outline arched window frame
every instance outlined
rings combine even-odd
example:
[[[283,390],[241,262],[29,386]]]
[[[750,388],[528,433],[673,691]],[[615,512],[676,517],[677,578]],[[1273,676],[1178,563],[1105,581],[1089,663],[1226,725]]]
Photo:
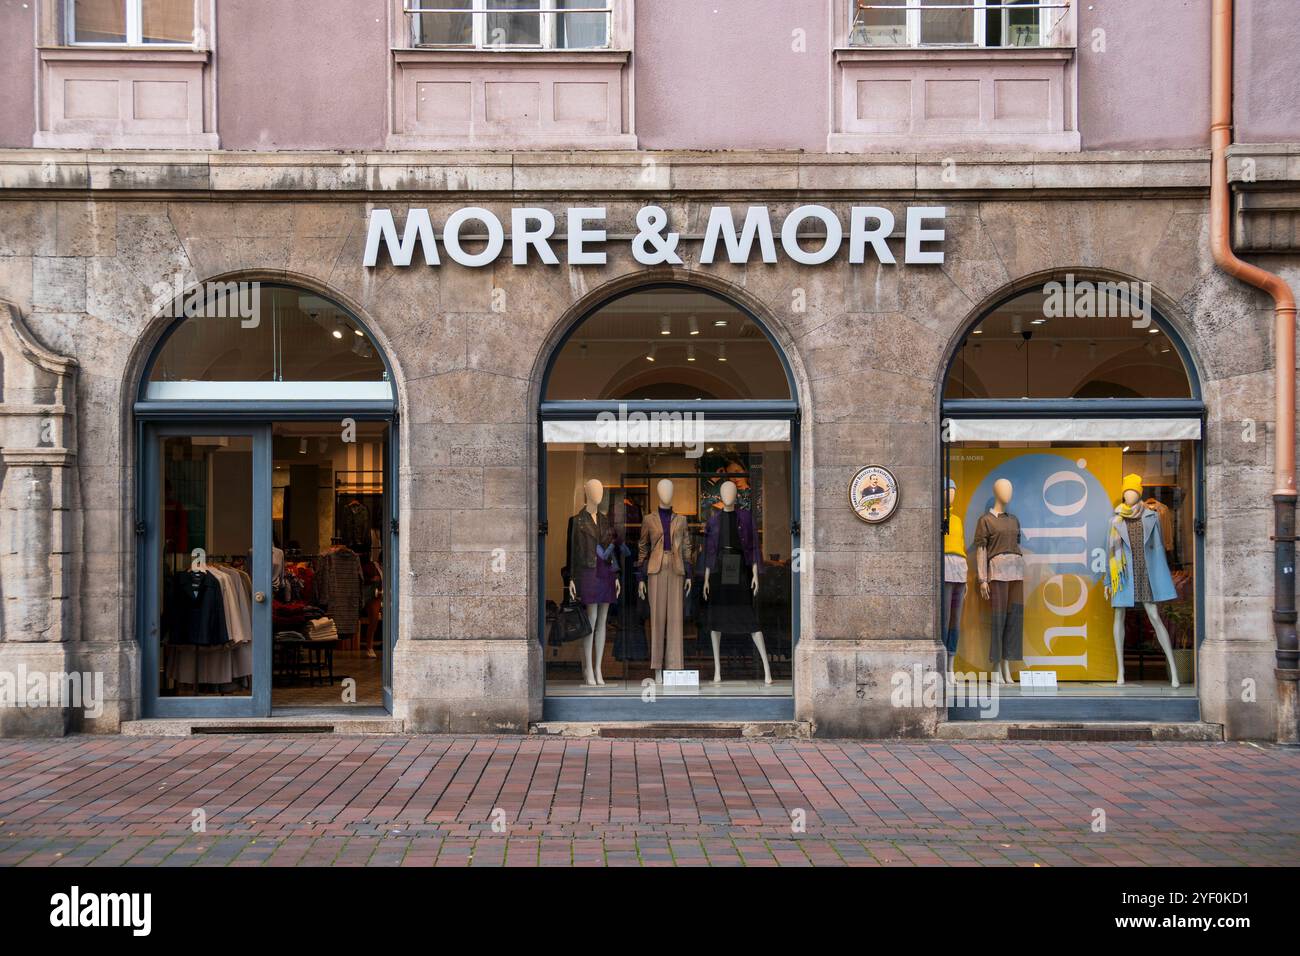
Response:
[[[605,297],[581,314],[551,348],[541,377],[536,428],[538,478],[536,555],[544,555],[549,531],[547,505],[547,464],[545,429],[548,422],[572,422],[591,420],[604,411],[617,415],[622,407],[630,413],[681,412],[702,413],[710,418],[730,420],[783,420],[789,423],[791,474],[791,547],[796,554],[801,547],[800,427],[801,416],[796,379],[786,354],[764,320],[740,302],[716,290],[682,282],[657,282],[638,285]],[[764,399],[724,400],[695,399],[681,400],[651,399],[615,400],[544,400],[557,359],[576,331],[599,311],[627,296],[659,290],[677,290],[710,295],[741,313],[759,328],[780,360],[791,398],[782,400]],[[791,578],[791,610],[792,646],[797,646],[800,630],[801,563],[795,561]],[[763,709],[762,719],[793,719],[794,696],[762,698],[757,706]],[[724,698],[695,698],[702,710],[694,716],[704,720],[712,713],[725,717],[733,703]],[[536,560],[534,585],[539,596],[546,595],[546,561]],[[546,601],[538,599],[535,609],[535,626],[539,635],[546,635]]]
[[[153,371],[169,340],[191,317],[179,317],[169,324],[153,347],[140,377],[134,409],[138,418],[155,419],[207,417],[224,419],[259,418],[303,419],[337,415],[371,419],[392,417],[396,409],[394,374],[387,353],[364,322],[348,307],[329,294],[285,282],[262,282],[261,286],[317,296],[328,301],[362,331],[384,367],[384,381],[361,382],[337,381],[286,381],[264,382],[228,381],[171,383],[151,382]]]
[[[1199,368],[1182,337],[1156,304],[1151,304],[1151,321],[1164,333],[1175,348],[1188,379],[1190,398],[947,399],[944,395],[962,345],[974,329],[1005,304],[1055,278],[1065,278],[1064,274],[1039,276],[1034,282],[1019,284],[981,310],[973,321],[968,322],[952,345],[938,385],[937,452],[940,464],[939,480],[935,483],[933,498],[941,535],[949,530],[946,487],[951,473],[950,452],[955,441],[953,424],[973,420],[1035,419],[1045,421],[1068,419],[1155,420],[1195,420],[1198,427],[1194,442],[1195,506],[1193,516],[1195,567],[1195,646],[1198,650],[1205,636],[1205,594],[1203,570],[1205,566],[1205,477],[1206,407],[1202,394]],[[1162,705],[1169,719],[1199,719],[1199,697],[1173,698]],[[1074,273],[1076,280],[1108,281],[1113,278],[1081,270]],[[937,562],[936,581],[942,580],[942,562]],[[1104,707],[1092,716],[1105,719]],[[936,629],[939,609],[936,605]]]
[[[287,282],[262,282],[263,287],[277,287],[326,299],[363,332],[383,364],[386,376],[382,382],[334,382],[286,381],[267,383],[211,382],[212,389],[196,389],[188,398],[150,397],[149,386],[153,369],[169,338],[190,318],[182,316],[172,321],[153,344],[136,384],[133,407],[136,470],[133,522],[136,534],[136,631],[141,653],[143,707],[149,716],[246,716],[246,705],[270,714],[270,684],[251,696],[177,701],[160,698],[150,675],[157,671],[156,648],[148,624],[159,617],[160,611],[148,556],[154,546],[145,516],[152,512],[162,490],[148,465],[160,437],[171,434],[208,435],[264,431],[268,450],[272,423],[286,421],[381,421],[389,423],[385,483],[393,491],[388,498],[385,566],[388,570],[384,595],[383,705],[393,713],[393,647],[396,643],[401,589],[396,538],[400,511],[398,464],[400,457],[396,381],[390,357],[358,314],[330,293]],[[264,472],[269,491],[270,458],[260,452],[255,453],[255,471]],[[254,561],[254,574],[265,574],[270,565]],[[259,666],[270,668],[269,657]]]

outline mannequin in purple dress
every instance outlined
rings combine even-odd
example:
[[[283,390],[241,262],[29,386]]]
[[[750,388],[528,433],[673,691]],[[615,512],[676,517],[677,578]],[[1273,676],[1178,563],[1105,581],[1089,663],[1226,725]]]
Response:
[[[600,480],[591,479],[584,483],[585,506],[569,520],[568,565],[570,570],[569,597],[586,605],[590,631],[582,640],[582,665],[585,683],[590,686],[603,686],[602,662],[606,640],[607,618],[610,604],[617,600],[621,592],[615,554],[617,543],[609,517],[599,509],[605,494]]]

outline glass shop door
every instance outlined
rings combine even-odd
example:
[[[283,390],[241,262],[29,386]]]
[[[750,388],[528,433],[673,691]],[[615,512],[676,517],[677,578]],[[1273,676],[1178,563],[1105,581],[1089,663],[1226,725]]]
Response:
[[[145,426],[138,531],[141,535],[140,606],[144,704],[147,717],[266,716],[271,712],[271,575],[272,556],[270,427],[261,425],[224,426],[156,424]]]

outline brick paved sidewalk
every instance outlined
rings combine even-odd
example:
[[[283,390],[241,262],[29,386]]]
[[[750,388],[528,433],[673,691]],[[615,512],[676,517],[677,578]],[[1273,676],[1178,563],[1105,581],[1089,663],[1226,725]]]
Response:
[[[186,738],[85,737],[56,740],[0,740],[0,866],[163,865],[167,866],[284,865],[841,865],[1300,864],[1300,752],[1238,744],[928,743],[832,741],[647,741],[521,737],[202,736]],[[206,816],[206,832],[192,833],[191,824],[200,808]],[[1105,813],[1105,832],[1093,832],[1099,810]]]

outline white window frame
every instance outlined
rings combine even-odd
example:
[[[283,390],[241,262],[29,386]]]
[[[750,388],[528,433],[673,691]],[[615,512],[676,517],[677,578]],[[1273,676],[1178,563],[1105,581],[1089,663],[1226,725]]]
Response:
[[[581,7],[557,13],[556,0],[540,0],[538,10],[517,10],[489,8],[486,0],[472,0],[472,8],[462,10],[445,7],[440,0],[409,0],[402,9],[410,18],[410,38],[412,46],[427,49],[466,50],[591,50],[610,49],[612,42],[614,4],[617,0],[590,0]],[[583,12],[604,14],[605,20],[606,41],[600,46],[582,47],[560,47],[555,44],[559,17]],[[425,43],[421,37],[421,14],[429,12],[472,15],[472,38],[469,44],[447,44]],[[486,22],[489,15],[520,13],[540,17],[539,43],[503,43],[495,44],[487,42]]]
[[[194,47],[199,33],[199,12],[196,5],[192,3],[192,26],[191,41],[182,43],[145,43],[142,34],[142,0],[117,0],[119,4],[124,4],[126,13],[125,22],[126,39],[122,41],[80,41],[76,39],[75,0],[64,0],[64,5],[67,41],[68,46],[103,48],[139,47],[145,49],[190,49]]]
[[[933,0],[906,0],[906,5],[898,5],[898,9],[905,10],[905,42],[899,46],[873,45],[859,43],[851,44],[857,48],[895,49],[902,48],[943,48],[964,47],[999,49],[1027,49],[1005,43],[995,47],[988,47],[986,25],[990,5],[1001,14],[1002,22],[1001,34],[1005,39],[1009,34],[1010,14],[1015,7],[982,0],[964,0],[964,4],[942,5],[946,9],[958,9],[969,8],[974,10],[972,36],[971,43],[949,44],[922,44],[921,39],[921,26],[923,7],[938,6]],[[1039,46],[1047,46],[1050,29],[1050,10],[1055,9],[1068,9],[1069,4],[1063,0],[1038,0],[1038,11]],[[850,42],[860,0],[849,0]],[[864,0],[869,3],[882,0]]]

